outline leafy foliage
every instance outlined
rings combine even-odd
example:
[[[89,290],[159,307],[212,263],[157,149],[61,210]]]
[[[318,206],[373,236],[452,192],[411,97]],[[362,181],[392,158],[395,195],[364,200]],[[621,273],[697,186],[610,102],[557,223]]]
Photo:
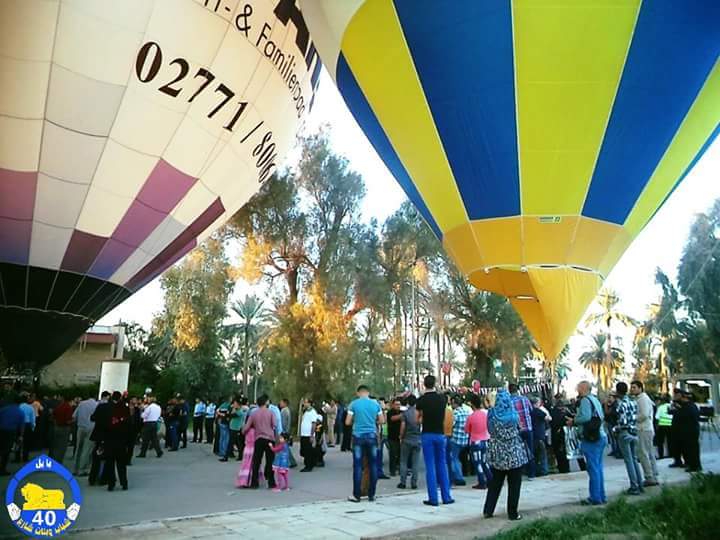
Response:
[[[220,354],[222,324],[227,312],[226,304],[233,287],[233,271],[225,254],[223,238],[213,237],[194,250],[181,264],[168,270],[160,280],[165,293],[165,306],[163,311],[153,322],[151,349],[157,366],[162,368],[160,380],[150,386],[160,395],[178,391],[193,395],[207,395],[211,393],[228,394],[235,383]]]
[[[712,474],[704,475],[692,476],[689,486],[664,487],[660,495],[632,504],[623,497],[608,504],[605,508],[555,519],[540,519],[494,536],[495,540],[563,540],[569,538],[605,538],[612,535],[667,540],[682,538],[688,540],[701,540],[712,538],[720,525],[720,514],[714,510],[720,502],[720,477]]]
[[[608,335],[600,333],[592,336],[592,347],[581,354],[579,358],[580,363],[592,372],[598,383],[598,387],[602,390],[607,390],[611,389],[616,373],[621,370],[624,360],[624,353],[620,348],[610,345],[608,347]]]
[[[655,281],[662,291],[659,300],[649,306],[647,318],[639,325],[635,338],[635,355],[638,359],[635,375],[666,393],[672,376],[679,373],[716,373],[720,371],[720,263],[717,256],[720,232],[720,201],[716,201],[707,213],[699,214],[691,228],[678,269],[678,281],[676,286],[659,267],[656,272]]]

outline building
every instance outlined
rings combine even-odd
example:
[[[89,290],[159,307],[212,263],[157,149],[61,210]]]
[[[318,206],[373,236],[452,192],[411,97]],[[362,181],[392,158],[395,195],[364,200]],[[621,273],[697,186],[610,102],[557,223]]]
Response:
[[[122,359],[125,340],[124,326],[101,326],[97,325],[90,327],[84,335],[71,347],[56,360],[47,366],[41,373],[41,381],[43,385],[55,387],[64,387],[97,383],[100,382],[103,362]]]

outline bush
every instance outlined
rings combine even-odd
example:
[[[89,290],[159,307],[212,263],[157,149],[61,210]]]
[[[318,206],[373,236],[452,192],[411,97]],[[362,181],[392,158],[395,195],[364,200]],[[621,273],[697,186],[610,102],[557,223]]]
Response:
[[[630,505],[624,497],[609,504],[603,509],[567,516],[560,519],[541,519],[494,536],[495,540],[547,540],[591,537],[595,534],[635,535],[641,538],[702,540],[718,537],[720,522],[720,476],[711,474],[693,475],[689,485],[665,488],[658,496]]]

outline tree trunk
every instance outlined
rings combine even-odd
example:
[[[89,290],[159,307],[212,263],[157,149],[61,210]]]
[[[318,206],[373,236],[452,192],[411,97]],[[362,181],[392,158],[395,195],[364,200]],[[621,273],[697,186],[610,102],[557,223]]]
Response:
[[[666,361],[665,346],[665,342],[666,341],[662,340],[661,345],[661,349],[659,357],[659,369],[661,381],[661,393],[668,393],[668,378]]]
[[[436,335],[436,354],[438,370],[438,380],[440,380],[442,360],[441,353],[441,338],[444,343],[444,338],[443,331],[440,329]]]
[[[613,361],[612,356],[612,337],[611,333],[610,320],[608,320],[607,327],[607,341],[606,356],[605,363],[606,361],[605,372],[605,377],[609,378],[610,367]],[[609,384],[609,380],[604,380],[605,384]]]
[[[285,274],[287,285],[288,285],[289,295],[288,305],[295,305],[298,301],[299,292],[298,283],[299,275],[297,266],[292,265],[286,272]]]
[[[243,366],[242,370],[243,374],[243,395],[247,397],[248,395],[249,373],[249,331],[247,323],[244,329],[244,349]]]
[[[412,341],[411,348],[412,353],[411,366],[411,378],[410,387],[411,391],[417,386],[417,355],[418,335],[419,331],[417,321],[418,323],[415,293],[415,279],[413,274],[412,280],[411,299],[411,337]]]

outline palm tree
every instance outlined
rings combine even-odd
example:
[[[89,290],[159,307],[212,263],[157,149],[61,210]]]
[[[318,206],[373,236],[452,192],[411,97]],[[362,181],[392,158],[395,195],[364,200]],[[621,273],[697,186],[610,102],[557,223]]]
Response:
[[[634,319],[628,315],[618,310],[619,298],[616,292],[608,288],[603,288],[600,292],[596,300],[600,307],[600,311],[588,316],[585,323],[586,326],[603,325],[605,329],[606,338],[605,343],[606,350],[605,355],[606,362],[609,366],[613,361],[613,348],[612,323],[615,321],[626,327],[637,327],[639,323]]]
[[[579,358],[580,363],[585,367],[590,370],[597,381],[600,390],[605,390],[609,389],[617,371],[621,369],[624,361],[624,355],[621,349],[607,345],[607,335],[600,333],[592,337],[593,343],[590,349],[586,350]]]
[[[429,328],[428,359],[430,359],[433,346],[433,340],[436,348],[437,372],[438,380],[442,380],[442,366],[445,362],[446,354],[446,343],[450,338],[452,321],[450,317],[450,304],[447,292],[440,289],[436,291],[431,289],[427,305],[429,321]]]
[[[542,367],[543,375],[550,378],[551,387],[554,394],[556,386],[559,393],[561,381],[567,377],[567,373],[569,366],[566,361],[569,353],[569,346],[567,343],[557,356],[551,359],[547,358],[543,351],[537,343],[533,342],[531,346],[529,357],[531,357],[540,363]]]
[[[225,326],[228,336],[234,336],[239,337],[241,343],[243,390],[244,395],[248,395],[248,390],[250,363],[250,359],[254,352],[250,350],[256,347],[258,342],[262,334],[263,324],[269,320],[269,312],[264,306],[263,301],[254,295],[246,295],[245,300],[235,302],[231,307],[232,311],[240,318],[240,323],[232,324]]]
[[[661,382],[661,392],[668,392],[671,367],[671,363],[669,351],[669,343],[681,337],[682,323],[676,318],[676,311],[682,307],[678,293],[668,277],[660,269],[656,269],[655,283],[662,287],[662,295],[659,302],[648,305],[648,317],[639,327],[636,333],[635,340],[636,347],[642,352],[647,352],[647,359],[657,358],[657,368]]]

